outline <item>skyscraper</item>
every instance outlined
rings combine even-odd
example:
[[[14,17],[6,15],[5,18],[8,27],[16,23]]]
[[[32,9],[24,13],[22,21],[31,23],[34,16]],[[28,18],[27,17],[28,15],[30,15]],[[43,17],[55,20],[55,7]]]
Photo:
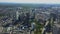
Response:
[[[16,20],[18,20],[19,14],[18,10],[16,13]]]

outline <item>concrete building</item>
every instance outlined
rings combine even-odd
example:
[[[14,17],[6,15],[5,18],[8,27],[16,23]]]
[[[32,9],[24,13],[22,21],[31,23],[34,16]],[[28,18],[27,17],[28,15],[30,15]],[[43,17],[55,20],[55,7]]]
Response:
[[[53,34],[60,34],[60,24],[54,24],[53,29]]]
[[[19,14],[18,10],[16,13],[16,18],[18,21]]]

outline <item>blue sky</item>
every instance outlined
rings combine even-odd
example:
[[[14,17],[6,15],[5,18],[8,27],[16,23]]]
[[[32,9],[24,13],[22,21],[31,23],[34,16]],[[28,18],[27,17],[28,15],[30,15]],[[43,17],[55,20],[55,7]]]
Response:
[[[0,2],[4,2],[15,3],[36,3],[41,4],[39,3],[50,4],[60,4],[60,0],[0,0]]]

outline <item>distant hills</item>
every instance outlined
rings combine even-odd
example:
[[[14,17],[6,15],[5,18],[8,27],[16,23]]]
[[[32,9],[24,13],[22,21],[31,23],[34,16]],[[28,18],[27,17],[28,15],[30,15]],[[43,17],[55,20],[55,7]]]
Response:
[[[31,4],[25,3],[27,4],[21,3],[0,3],[0,7],[60,7],[60,4]]]

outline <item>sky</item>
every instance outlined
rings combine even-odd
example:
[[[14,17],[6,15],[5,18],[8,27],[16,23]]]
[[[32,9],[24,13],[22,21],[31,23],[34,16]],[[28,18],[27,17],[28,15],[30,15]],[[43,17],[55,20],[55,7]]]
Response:
[[[48,4],[60,4],[60,0],[0,0],[0,2],[4,2],[13,3],[34,3],[41,4],[39,3]]]

